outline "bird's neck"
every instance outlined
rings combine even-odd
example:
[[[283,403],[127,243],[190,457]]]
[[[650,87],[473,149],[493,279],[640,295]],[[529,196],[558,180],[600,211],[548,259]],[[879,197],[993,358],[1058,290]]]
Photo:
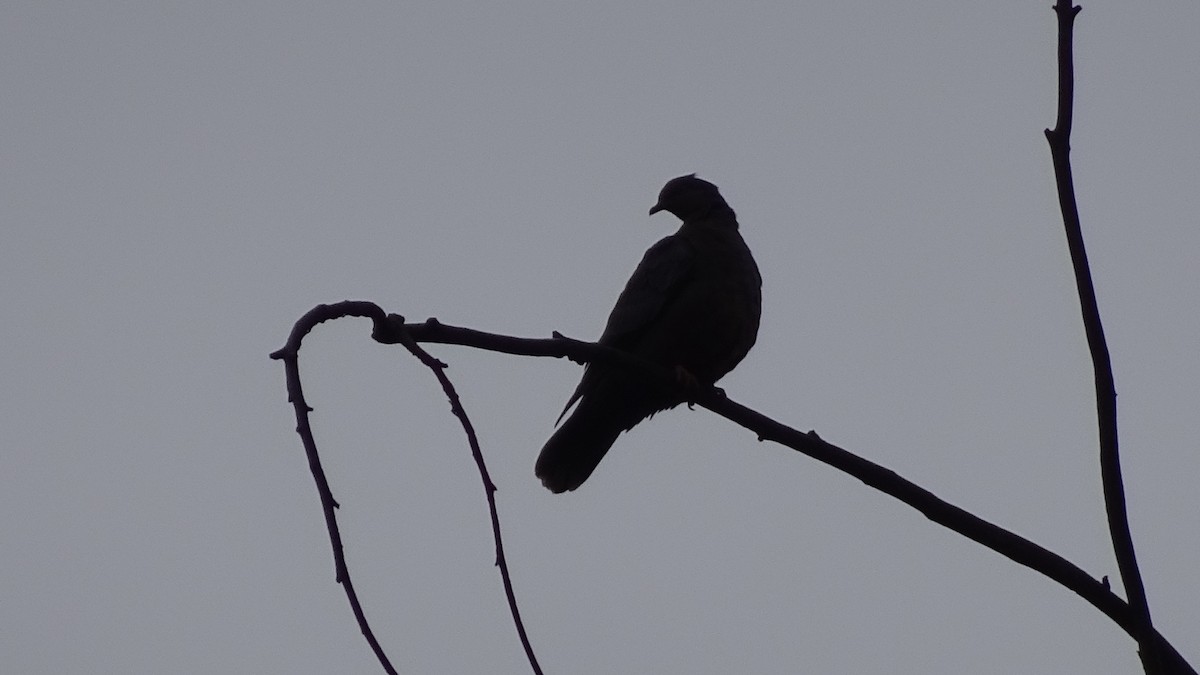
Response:
[[[685,221],[683,225],[685,229],[690,227],[698,229],[707,229],[712,228],[738,230],[738,224],[735,212],[728,205],[721,204],[715,206],[703,215],[694,216]]]

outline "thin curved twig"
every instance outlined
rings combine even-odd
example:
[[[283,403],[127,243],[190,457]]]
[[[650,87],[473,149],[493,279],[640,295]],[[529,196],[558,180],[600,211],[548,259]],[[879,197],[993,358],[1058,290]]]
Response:
[[[298,352],[303,338],[317,325],[325,321],[346,316],[370,317],[378,320],[384,317],[383,311],[373,302],[346,302],[335,305],[320,305],[311,310],[296,322],[285,346],[269,356],[273,359],[284,361],[289,402],[293,405],[297,420],[297,432],[301,437],[320,498],[334,556],[336,581],[343,586],[360,629],[385,671],[390,675],[396,675],[396,671],[388,659],[370,627],[356,593],[347,566],[335,511],[340,506],[333,497],[321,464],[315,441],[313,437],[308,415],[313,409],[306,404],[299,375]]]
[[[543,674],[527,635],[518,607],[503,547],[500,524],[495,499],[496,486],[492,481],[481,452],[477,436],[453,385],[445,374],[446,364],[433,357],[408,336],[402,334],[399,342],[434,373],[450,402],[453,414],[459,419],[465,433],[484,486],[489,508],[496,553],[495,564],[500,570],[506,597],[514,623],[531,668],[536,675]]]
[[[1058,68],[1059,82],[1056,127],[1044,130],[1051,150],[1059,202],[1079,297],[1086,337],[1093,364],[1096,397],[1101,476],[1108,524],[1120,576],[1128,597],[1133,619],[1133,636],[1137,641],[1145,670],[1150,675],[1163,672],[1163,661],[1156,655],[1155,642],[1149,639],[1154,629],[1130,530],[1118,448],[1116,393],[1111,363],[1082,234],[1070,160],[1070,139],[1073,117],[1074,79],[1073,56],[1073,21],[1081,8],[1066,0],[1059,0],[1054,7],[1058,21]]]
[[[284,361],[290,402],[294,405],[298,423],[297,431],[301,436],[321,500],[334,557],[337,583],[342,584],[360,629],[385,671],[391,675],[396,672],[374,635],[356,594],[346,563],[335,510],[340,505],[334,500],[321,464],[307,414],[313,410],[305,403],[299,376],[298,354],[303,338],[319,323],[344,316],[372,318],[378,331],[389,322],[387,315],[374,303],[359,301],[345,301],[331,305],[319,305],[304,315],[295,325],[285,347],[271,354],[270,358]],[[500,570],[506,597],[514,623],[532,670],[537,675],[543,675],[520,615],[502,543],[501,530],[495,499],[496,488],[491,479],[481,452],[477,436],[453,385],[445,374],[446,365],[434,358],[401,332],[394,341],[402,344],[434,373],[451,403],[452,411],[462,425],[485,488],[496,549],[495,564]]]

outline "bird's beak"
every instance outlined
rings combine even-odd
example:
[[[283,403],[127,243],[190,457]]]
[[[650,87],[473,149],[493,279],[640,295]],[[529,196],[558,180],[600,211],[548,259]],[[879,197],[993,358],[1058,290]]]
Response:
[[[665,209],[660,202],[651,207],[648,215],[652,216],[652,215]]]

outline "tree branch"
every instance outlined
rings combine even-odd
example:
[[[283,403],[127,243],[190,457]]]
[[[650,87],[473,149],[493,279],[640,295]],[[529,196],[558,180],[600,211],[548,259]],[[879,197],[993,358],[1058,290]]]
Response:
[[[299,375],[298,354],[303,338],[322,322],[345,316],[372,318],[377,328],[388,324],[389,317],[374,302],[346,301],[332,305],[320,305],[311,310],[295,324],[286,345],[269,356],[273,359],[284,360],[289,400],[293,404],[298,421],[297,430],[301,437],[322,504],[335,562],[336,581],[342,584],[360,629],[385,671],[390,675],[397,674],[370,627],[354,589],[345,559],[341,537],[334,509],[340,507],[333,497],[321,464],[308,418],[312,408],[305,403]],[[391,342],[402,344],[435,374],[451,404],[452,413],[460,420],[483,483],[488,503],[496,552],[495,565],[499,568],[507,600],[516,630],[534,675],[543,675],[529,640],[518,607],[503,547],[500,524],[495,499],[496,488],[491,479],[480,449],[477,436],[453,385],[445,374],[446,365],[430,355],[406,334],[400,331]],[[403,325],[403,318],[393,315],[390,319]]]
[[[1154,632],[1143,583],[1137,562],[1128,520],[1118,447],[1116,394],[1110,356],[1106,342],[1082,234],[1070,160],[1070,137],[1073,119],[1074,74],[1073,69],[1073,23],[1081,7],[1072,5],[1068,0],[1059,0],[1054,7],[1058,21],[1058,109],[1055,129],[1045,131],[1051,152],[1059,201],[1080,302],[1086,337],[1093,363],[1099,437],[1101,474],[1108,524],[1122,583],[1128,596],[1133,622],[1131,634],[1137,640],[1144,667],[1148,674],[1162,673],[1165,663],[1157,654],[1154,641],[1149,638]]]
[[[460,421],[468,440],[471,451],[484,485],[492,526],[496,555],[494,564],[499,568],[512,619],[532,670],[537,675],[543,674],[527,635],[518,607],[503,547],[500,523],[495,500],[496,487],[491,478],[483,458],[477,436],[454,387],[445,374],[446,365],[429,354],[407,335],[401,335],[401,343],[434,373],[451,403],[452,412]]]
[[[289,403],[293,405],[297,421],[297,432],[301,438],[318,491],[334,556],[336,582],[342,585],[360,629],[385,671],[390,675],[396,675],[396,671],[390,662],[370,627],[356,593],[347,566],[335,511],[340,506],[333,497],[322,467],[307,413],[313,410],[305,401],[299,374],[298,353],[303,338],[319,323],[344,316],[370,317],[377,320],[383,317],[382,311],[375,303],[346,301],[336,306],[321,305],[311,310],[295,324],[285,347],[271,354],[270,358],[284,361]]]
[[[728,398],[723,391],[713,386],[688,391],[694,402],[754,432],[759,439],[777,442],[840,470],[918,510],[928,518],[1046,576],[1079,595],[1132,636],[1139,626],[1129,605],[1109,589],[1107,583],[1098,581],[1059,555],[945,501],[894,472],[820,439],[815,432],[803,433],[767,417]],[[408,324],[399,314],[386,315],[378,306],[368,302],[349,301],[315,307],[297,322],[285,347],[270,355],[285,362],[290,400],[296,409],[298,426],[321,498],[333,548],[338,582],[343,584],[359,625],[387,672],[394,672],[370,631],[349,579],[333,509],[338,506],[330,493],[312,438],[298,373],[298,351],[303,337],[321,322],[344,316],[366,317],[373,320],[373,339],[384,344],[404,344],[411,349],[420,342],[461,345],[515,355],[567,358],[579,363],[600,361],[626,368],[669,386],[679,386],[673,373],[655,364],[602,345],[574,340],[556,334],[550,339],[520,338],[441,324],[433,318],[421,324]],[[492,485],[465,412],[460,418],[466,430],[487,492],[497,547],[497,557],[514,621],[535,673],[541,672],[532,654],[517,608],[501,546]],[[1164,637],[1152,627],[1140,644],[1153,646],[1170,674],[1198,675]],[[461,408],[451,386],[447,391],[457,416]],[[433,371],[439,374],[443,366],[435,361]],[[412,352],[424,361],[419,350]]]
[[[774,441],[840,470],[918,510],[929,519],[1044,575],[1077,594],[1099,610],[1136,639],[1137,620],[1129,605],[1109,589],[1106,583],[1099,581],[1057,554],[949,503],[892,471],[824,441],[813,432],[804,433],[780,423],[730,399],[719,388],[709,387],[690,393],[694,402],[754,432],[760,440]],[[392,314],[384,324],[376,322],[372,336],[381,343],[396,343],[408,338],[418,342],[453,344],[517,355],[548,357],[567,357],[576,362],[602,361],[639,372],[668,386],[679,386],[671,371],[639,358],[598,344],[579,341],[557,335],[550,339],[533,339],[494,334],[467,328],[444,325],[432,318],[421,324],[405,324],[403,317]],[[1152,628],[1147,637],[1172,669],[1168,672],[1184,675],[1197,675],[1195,671],[1163,636]]]

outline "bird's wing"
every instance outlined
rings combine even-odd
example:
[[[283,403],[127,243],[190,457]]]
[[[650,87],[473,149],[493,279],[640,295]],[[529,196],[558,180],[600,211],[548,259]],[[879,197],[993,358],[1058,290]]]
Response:
[[[648,250],[630,278],[611,312],[599,343],[619,349],[629,350],[657,321],[670,301],[678,295],[692,277],[694,254],[692,244],[682,236],[673,235],[660,240]],[[596,371],[589,364],[579,385],[565,406],[561,418],[592,384]]]

